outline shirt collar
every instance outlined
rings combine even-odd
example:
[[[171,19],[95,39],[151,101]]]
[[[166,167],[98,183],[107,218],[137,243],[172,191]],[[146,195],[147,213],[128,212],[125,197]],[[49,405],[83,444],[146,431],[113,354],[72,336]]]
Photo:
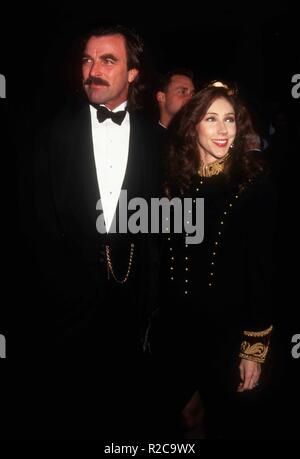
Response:
[[[161,122],[159,119],[158,124],[165,129],[167,129],[167,127],[162,123]]]
[[[111,111],[115,112],[123,110],[126,110],[127,102],[128,101],[125,101],[118,106]],[[93,105],[90,104],[90,107],[96,111],[97,111],[97,108]],[[104,105],[106,104],[99,104],[99,106],[104,106],[109,110],[110,110],[109,108]]]

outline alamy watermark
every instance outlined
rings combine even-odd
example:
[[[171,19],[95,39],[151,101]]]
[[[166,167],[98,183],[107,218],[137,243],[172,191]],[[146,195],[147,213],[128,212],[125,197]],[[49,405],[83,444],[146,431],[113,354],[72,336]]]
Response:
[[[292,87],[291,91],[292,97],[296,99],[300,98],[300,74],[296,74],[292,76],[292,78],[291,82],[296,84]]]
[[[118,208],[108,232],[113,233],[130,233],[134,234],[141,233],[150,233],[155,234],[162,233],[167,234],[172,233],[181,233],[185,232],[185,238],[186,244],[198,244],[202,242],[204,237],[204,198],[187,198],[181,199],[178,197],[171,199],[165,197],[161,198],[151,198],[150,209],[147,201],[143,198],[138,197],[132,199],[128,202],[126,190],[122,190],[120,195]],[[101,234],[107,233],[101,200],[100,198],[95,208],[102,212],[97,219],[96,224],[97,231]],[[118,232],[116,226],[116,213],[118,216]],[[136,211],[128,217],[128,211]],[[173,210],[171,218],[171,209]]]
[[[6,80],[4,75],[0,74],[0,98],[6,98]]]
[[[300,358],[300,334],[294,334],[291,341],[294,345],[292,348],[291,353],[293,358],[296,359]]]
[[[6,358],[6,340],[4,335],[0,334],[0,358]]]

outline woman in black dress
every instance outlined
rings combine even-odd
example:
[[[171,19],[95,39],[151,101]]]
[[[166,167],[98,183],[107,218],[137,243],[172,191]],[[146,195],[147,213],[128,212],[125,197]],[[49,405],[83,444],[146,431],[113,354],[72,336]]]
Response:
[[[228,412],[226,402],[232,401],[237,392],[251,391],[258,386],[262,367],[267,355],[272,327],[271,311],[272,243],[274,232],[274,198],[271,184],[257,153],[249,150],[247,139],[253,135],[251,119],[247,110],[234,92],[225,87],[211,87],[201,90],[183,109],[174,121],[167,158],[166,193],[169,198],[180,197],[184,206],[184,198],[192,198],[194,206],[190,215],[192,224],[198,198],[204,198],[204,240],[199,244],[187,244],[186,233],[176,234],[172,229],[166,237],[162,267],[161,300],[158,319],[153,324],[151,341],[152,353],[160,357],[164,374],[168,376],[176,396],[183,395],[180,400],[182,407],[198,387],[204,400],[207,423],[216,432],[227,424]]]

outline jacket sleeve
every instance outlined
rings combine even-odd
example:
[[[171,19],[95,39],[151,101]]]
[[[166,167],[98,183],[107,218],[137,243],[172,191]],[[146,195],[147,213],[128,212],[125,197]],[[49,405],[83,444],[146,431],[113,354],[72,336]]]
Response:
[[[268,352],[271,333],[273,328],[273,317],[274,267],[275,263],[274,250],[276,235],[276,196],[272,185],[269,179],[261,179],[256,183],[249,184],[249,196],[246,203],[244,216],[245,228],[246,265],[247,279],[247,296],[243,337],[240,350],[240,357],[262,363],[264,362]]]

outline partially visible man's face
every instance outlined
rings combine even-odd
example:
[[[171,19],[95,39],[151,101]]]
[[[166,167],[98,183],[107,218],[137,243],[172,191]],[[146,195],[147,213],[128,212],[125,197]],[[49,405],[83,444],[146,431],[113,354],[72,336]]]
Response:
[[[82,62],[82,67],[83,87],[91,104],[103,104],[112,110],[127,99],[129,85],[136,77],[139,71],[135,69],[127,70],[127,57],[124,37],[121,35],[109,35],[100,37],[92,36],[88,41],[84,51]]]
[[[167,89],[165,93],[165,110],[173,117],[191,98],[194,95],[195,89],[194,85],[192,81],[189,77],[182,75],[173,75]]]

